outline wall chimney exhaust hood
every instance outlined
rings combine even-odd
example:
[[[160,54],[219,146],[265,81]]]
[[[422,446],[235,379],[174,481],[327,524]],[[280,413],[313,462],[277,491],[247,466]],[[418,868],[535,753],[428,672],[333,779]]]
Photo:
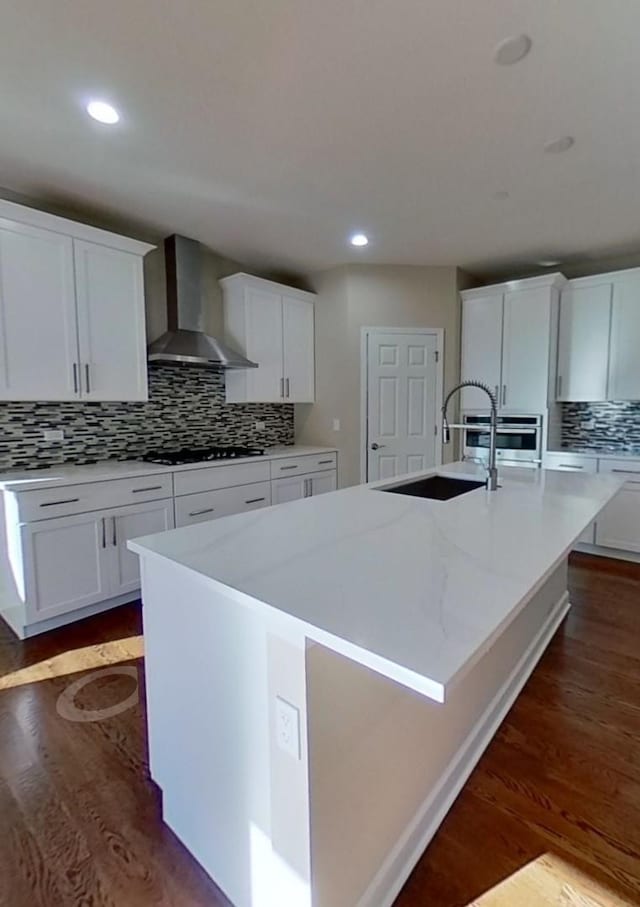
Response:
[[[171,235],[164,242],[166,270],[168,331],[148,346],[148,360],[152,362],[200,366],[215,369],[235,369],[256,368],[257,364],[251,361],[216,338],[204,333],[204,314],[202,298],[202,250],[199,242],[179,235]]]

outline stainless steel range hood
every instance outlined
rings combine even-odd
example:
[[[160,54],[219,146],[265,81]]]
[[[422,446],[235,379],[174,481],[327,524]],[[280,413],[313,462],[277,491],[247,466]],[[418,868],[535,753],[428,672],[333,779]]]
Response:
[[[204,314],[202,296],[202,250],[198,242],[179,235],[167,237],[164,244],[165,252],[167,295],[168,331],[148,346],[148,358],[150,362],[203,366],[216,369],[235,369],[256,368],[257,364],[251,361],[216,338],[204,333]]]

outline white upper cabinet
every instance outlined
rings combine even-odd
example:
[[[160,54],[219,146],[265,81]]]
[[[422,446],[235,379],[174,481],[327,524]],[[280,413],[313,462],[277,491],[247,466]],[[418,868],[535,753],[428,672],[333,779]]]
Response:
[[[221,281],[224,299],[225,333],[227,342],[258,365],[257,369],[229,370],[226,374],[226,402],[315,402],[314,331],[314,294],[308,293],[245,274],[236,274]]]
[[[312,402],[315,398],[315,362],[314,339],[314,304],[306,299],[291,295],[283,295],[282,301],[283,311],[283,346],[285,393],[288,400],[295,402]]]
[[[556,395],[559,401],[602,401],[607,399],[607,374],[610,320],[613,285],[611,281],[590,280],[586,281],[571,281],[561,293],[559,329],[557,380]]]
[[[67,400],[76,398],[77,374],[77,351],[76,312],[72,239],[60,234],[0,218],[0,400]]]
[[[640,347],[640,268],[572,280],[562,293],[560,315],[557,386],[557,399],[563,401],[640,400],[640,358],[637,351]]]
[[[492,288],[493,292],[484,295],[480,293],[468,297],[463,294],[462,313],[462,380],[478,380],[488,385],[498,397],[501,383],[502,329],[503,313],[503,295],[502,288]],[[462,391],[462,409],[467,410],[486,409],[488,404],[487,396],[480,390],[468,388]]]
[[[608,399],[613,400],[640,400],[640,270],[635,269],[630,271],[620,272],[614,278],[610,342]]]
[[[93,243],[75,240],[74,255],[78,309],[79,364],[82,399],[91,400],[138,401],[147,399],[147,376],[144,302],[143,262],[141,256]]]
[[[0,399],[20,401],[103,400],[147,400],[147,392],[142,259],[153,246],[9,202],[0,200]]]
[[[556,274],[462,292],[462,349],[461,370],[462,380],[478,380],[488,385],[496,394],[499,407],[505,413],[535,414],[544,412],[548,406],[555,355],[555,334],[559,289],[565,282],[563,275]],[[462,410],[487,411],[488,400],[485,394],[474,389],[464,389],[462,397]]]
[[[520,289],[507,292],[504,299],[501,404],[503,410],[524,413],[541,413],[547,408],[549,398],[551,325],[552,309],[557,313],[557,298],[555,309],[553,305],[553,289],[547,286]]]

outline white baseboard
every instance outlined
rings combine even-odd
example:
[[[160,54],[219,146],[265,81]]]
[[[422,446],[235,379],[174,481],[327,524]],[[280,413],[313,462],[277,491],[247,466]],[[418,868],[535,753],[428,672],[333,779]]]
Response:
[[[30,638],[37,635],[86,618],[127,603],[140,599],[140,591],[128,593],[100,602],[96,603],[74,611],[22,627],[22,631],[10,623],[11,629],[22,639]]]
[[[544,624],[516,666],[468,735],[449,767],[429,796],[420,806],[413,820],[383,863],[356,907],[391,907],[421,856],[438,829],[474,768],[544,652],[570,607],[569,596],[566,591],[549,614]]]

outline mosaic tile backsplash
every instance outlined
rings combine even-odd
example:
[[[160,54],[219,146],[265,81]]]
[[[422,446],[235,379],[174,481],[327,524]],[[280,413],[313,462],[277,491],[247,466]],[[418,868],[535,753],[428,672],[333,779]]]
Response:
[[[561,442],[563,447],[587,448],[615,451],[640,451],[640,401],[620,401],[622,402],[578,403],[562,403],[562,431]]]
[[[98,460],[135,458],[152,449],[221,444],[243,444],[264,447],[294,443],[294,414],[292,404],[225,404],[224,373],[196,368],[149,366],[149,401],[145,403],[0,403],[0,470],[55,465],[67,462],[82,464]],[[65,440],[61,442],[44,442],[44,429],[64,429]],[[256,432],[255,420],[265,422],[265,430]]]

